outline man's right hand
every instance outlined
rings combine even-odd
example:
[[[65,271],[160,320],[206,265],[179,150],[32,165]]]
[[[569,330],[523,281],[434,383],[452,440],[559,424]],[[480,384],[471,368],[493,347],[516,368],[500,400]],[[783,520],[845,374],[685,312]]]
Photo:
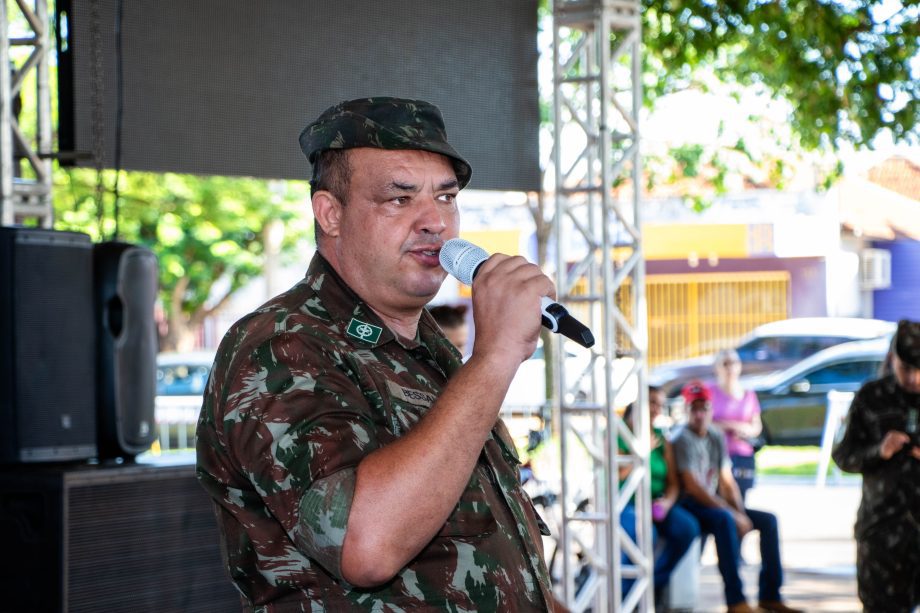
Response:
[[[470,479],[486,440],[498,417],[504,397],[521,363],[533,354],[539,337],[541,296],[555,296],[554,284],[540,269],[523,258],[496,254],[482,264],[473,281],[474,348],[468,360],[454,373],[423,418],[398,439],[365,456],[358,466],[354,495],[342,552],[342,575],[348,582],[365,588],[389,581],[431,541],[454,509]]]
[[[734,509],[730,509],[738,531],[739,537],[742,537],[753,529],[753,524],[749,517],[744,512]]]
[[[892,430],[887,432],[881,443],[879,452],[880,456],[883,460],[888,460],[901,450],[904,446],[910,443],[910,438],[908,434],[900,431]]]
[[[517,367],[535,351],[541,325],[540,304],[542,296],[555,297],[555,288],[553,283],[538,266],[519,256],[509,256],[502,254],[494,254],[482,264],[475,277],[472,288],[473,310],[475,333],[473,355],[508,360]]]

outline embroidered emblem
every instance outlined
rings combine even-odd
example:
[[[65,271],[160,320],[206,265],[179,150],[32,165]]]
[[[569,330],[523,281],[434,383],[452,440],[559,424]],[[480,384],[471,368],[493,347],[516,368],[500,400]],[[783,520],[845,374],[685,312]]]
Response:
[[[435,401],[436,397],[430,393],[415,389],[403,387],[393,382],[388,380],[386,384],[392,396],[403,401],[413,405],[428,407]]]
[[[382,331],[381,327],[372,325],[362,321],[352,318],[348,324],[346,331],[347,334],[360,340],[370,343],[375,343],[380,338]]]

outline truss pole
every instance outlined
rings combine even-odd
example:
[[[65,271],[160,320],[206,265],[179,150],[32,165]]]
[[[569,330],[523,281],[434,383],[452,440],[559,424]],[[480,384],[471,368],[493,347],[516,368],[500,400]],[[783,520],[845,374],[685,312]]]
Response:
[[[9,41],[7,4],[5,0],[0,11],[0,69],[0,125],[0,223],[5,226],[13,224],[13,209],[12,180],[13,168],[11,120],[12,114],[11,76],[9,69]]]
[[[649,432],[646,380],[647,345],[644,260],[641,255],[639,121],[642,95],[640,85],[640,3],[636,0],[555,0],[553,4],[553,47],[554,173],[557,294],[590,323],[599,342],[592,350],[591,364],[578,381],[567,381],[563,350],[556,351],[560,375],[558,403],[560,429],[562,593],[572,611],[654,611],[651,504],[648,463],[649,436],[633,436],[618,417],[631,379],[637,388],[634,432]],[[637,521],[635,542],[620,527],[620,515],[629,502],[635,505]],[[574,393],[585,388],[584,379],[590,379],[591,398],[580,398]],[[629,479],[619,486],[619,467],[630,467]],[[626,442],[629,452],[618,451],[620,439]],[[624,578],[632,581],[624,592]],[[581,499],[590,492],[587,506]]]
[[[8,13],[8,3],[4,0],[0,15],[0,108],[0,225],[13,225],[29,219],[36,220],[40,227],[50,228],[53,222],[51,161],[49,156],[52,148],[51,95],[49,74],[50,38],[50,23],[47,0],[35,0],[30,6],[27,0],[15,0],[22,19],[15,22],[31,30],[27,36],[11,37],[10,31],[14,24]],[[13,112],[13,103],[23,86],[34,73],[35,126],[22,126]],[[25,59],[11,52],[14,47],[26,48],[30,51]],[[20,172],[20,162],[26,166],[25,172]]]

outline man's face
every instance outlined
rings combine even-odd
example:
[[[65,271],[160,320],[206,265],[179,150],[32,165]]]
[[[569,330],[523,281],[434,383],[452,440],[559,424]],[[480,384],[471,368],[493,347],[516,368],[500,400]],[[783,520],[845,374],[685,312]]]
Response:
[[[650,421],[653,425],[654,422],[662,413],[665,402],[665,395],[663,391],[659,390],[660,391],[649,391],[649,413]]]
[[[711,420],[710,402],[702,399],[697,399],[692,402],[689,411],[688,425],[692,430],[698,434],[702,434],[707,430]]]
[[[393,317],[422,307],[435,296],[446,275],[439,262],[439,249],[444,241],[457,236],[459,223],[456,199],[459,189],[455,172],[448,158],[439,154],[424,151],[359,148],[349,150],[349,164],[352,170],[347,203],[333,204],[334,216],[321,220],[328,239],[322,244],[330,246],[322,252],[354,290],[377,311]],[[320,216],[314,196],[314,211]]]
[[[914,367],[901,360],[895,353],[892,357],[892,368],[896,379],[900,387],[911,393],[920,393],[920,369]]]
[[[742,364],[739,358],[735,355],[728,353],[720,360],[715,365],[715,371],[717,376],[730,380],[736,380],[740,375],[742,371]]]

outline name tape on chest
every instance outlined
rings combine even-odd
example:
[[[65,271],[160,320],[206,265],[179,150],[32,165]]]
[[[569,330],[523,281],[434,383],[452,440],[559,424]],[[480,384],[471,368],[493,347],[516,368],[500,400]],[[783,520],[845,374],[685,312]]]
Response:
[[[411,388],[401,386],[391,381],[387,381],[387,386],[391,395],[400,400],[414,405],[427,407],[434,403],[436,396],[428,392]]]

